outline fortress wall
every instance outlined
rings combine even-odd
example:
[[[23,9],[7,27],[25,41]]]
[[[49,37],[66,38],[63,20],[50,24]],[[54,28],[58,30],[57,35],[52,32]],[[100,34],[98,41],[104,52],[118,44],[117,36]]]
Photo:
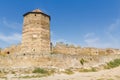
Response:
[[[9,47],[2,49],[1,48],[0,55],[2,55],[12,54],[16,54],[20,53],[21,49],[21,44],[17,45],[13,45]]]
[[[11,72],[9,71],[22,72],[27,71],[31,71],[35,68],[37,67],[44,68],[54,68],[59,70],[61,69],[76,68],[83,68],[98,67],[105,64],[110,61],[117,58],[120,58],[120,55],[108,55],[96,56],[98,55],[94,56],[90,56],[78,55],[74,55],[58,54],[53,54],[48,56],[40,55],[23,55],[25,56],[20,55],[16,55],[12,56],[13,55],[0,56],[0,71]],[[80,62],[81,59],[84,59],[86,62],[85,61],[83,66]]]
[[[79,46],[70,45],[63,43],[57,43],[56,45],[52,47],[51,52],[51,53],[60,54],[67,54],[76,55],[74,54],[79,55],[84,55],[82,54],[87,55],[103,55],[116,54],[120,54],[120,50],[119,49],[115,49],[109,48],[105,49],[93,48],[87,47],[83,48]],[[29,50],[28,48],[28,52],[27,52],[23,50],[23,46],[21,44],[19,45],[14,46],[16,45],[14,45],[10,47],[3,49],[0,51],[0,54],[4,55],[11,54],[25,54],[29,53],[29,54],[34,53],[32,54],[37,53],[38,53],[39,55],[40,51],[37,52],[33,51],[30,50],[30,53]],[[44,54],[46,53],[42,53],[40,54]],[[49,52],[48,54],[50,54]]]
[[[94,55],[98,55],[98,49],[96,48],[82,48],[79,46],[75,47],[77,46],[71,45],[67,45],[63,43],[58,43],[54,46],[56,47],[53,47],[53,51],[51,52],[56,53],[69,54],[83,54]]]
[[[53,47],[52,52],[52,53],[56,53],[69,54],[79,54],[92,55],[101,55],[114,54],[120,54],[120,50],[118,49],[107,48],[107,49],[94,48],[90,47],[80,48],[82,47],[78,46],[77,47],[73,45],[70,45],[62,43],[58,43]]]

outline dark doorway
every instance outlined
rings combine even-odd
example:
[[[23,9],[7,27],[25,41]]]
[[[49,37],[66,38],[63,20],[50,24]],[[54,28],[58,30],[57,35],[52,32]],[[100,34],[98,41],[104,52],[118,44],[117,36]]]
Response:
[[[9,50],[7,53],[8,54],[10,54]]]

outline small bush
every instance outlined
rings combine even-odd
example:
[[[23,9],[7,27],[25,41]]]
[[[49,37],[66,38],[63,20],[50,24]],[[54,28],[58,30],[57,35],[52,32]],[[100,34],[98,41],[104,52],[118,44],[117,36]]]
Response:
[[[120,66],[120,59],[116,59],[114,61],[110,61],[110,62],[106,64],[108,65],[104,67],[108,69]]]
[[[66,69],[64,73],[69,74],[67,75],[73,74],[75,73],[71,70],[70,69]]]
[[[55,70],[54,69],[48,70],[43,69],[39,68],[37,68],[32,72],[35,73],[39,73],[43,75],[47,75],[45,76],[51,75],[55,73]]]
[[[93,72],[96,72],[97,71],[96,68],[91,68],[92,73]]]
[[[80,61],[81,65],[84,65],[85,60],[82,58]]]
[[[33,72],[34,73],[39,73],[44,74],[48,73],[48,71],[40,68],[36,68]]]
[[[96,72],[97,71],[96,68],[93,68],[89,69],[80,69],[79,72]]]

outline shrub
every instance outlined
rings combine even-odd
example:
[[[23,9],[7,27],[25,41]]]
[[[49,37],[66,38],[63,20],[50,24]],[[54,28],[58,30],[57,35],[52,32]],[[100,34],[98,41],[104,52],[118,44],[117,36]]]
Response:
[[[33,72],[34,73],[39,73],[44,74],[48,73],[48,71],[40,68],[36,68]]]
[[[96,72],[97,71],[96,68],[92,68],[88,69],[80,69],[79,72]]]
[[[97,71],[96,68],[91,68],[92,73],[93,72],[96,72]]]
[[[46,75],[47,76],[55,73],[55,70],[54,69],[48,70],[46,70],[41,68],[37,68],[32,72],[35,73],[39,73],[43,75]]]
[[[66,69],[64,73],[69,74],[67,75],[73,74],[75,73],[71,70],[70,69]]]
[[[116,59],[114,61],[110,61],[110,62],[106,64],[108,65],[104,67],[108,69],[120,66],[120,59]]]
[[[85,62],[88,62],[82,58],[80,61],[81,65],[84,65]]]

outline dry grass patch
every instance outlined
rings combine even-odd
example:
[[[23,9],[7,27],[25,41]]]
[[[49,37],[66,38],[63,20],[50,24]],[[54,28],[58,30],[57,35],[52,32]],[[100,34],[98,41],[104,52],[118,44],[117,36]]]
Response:
[[[74,74],[74,73],[71,69],[67,69],[63,72],[69,75]]]
[[[97,71],[96,68],[86,69],[82,69],[84,68],[80,69],[79,68],[79,72],[96,72]]]

